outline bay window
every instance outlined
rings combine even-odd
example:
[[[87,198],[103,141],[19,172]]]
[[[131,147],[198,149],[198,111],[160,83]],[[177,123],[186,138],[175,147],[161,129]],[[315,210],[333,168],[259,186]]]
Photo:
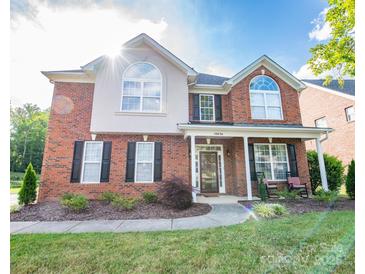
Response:
[[[250,97],[251,111],[252,119],[260,119],[279,120],[283,120],[280,91],[277,84],[274,80],[267,76],[260,75],[252,79],[250,83]]]
[[[135,170],[135,174],[136,182],[153,182],[154,160],[154,143],[152,142],[137,142],[136,145],[136,153]]]
[[[162,77],[159,70],[154,65],[147,63],[136,63],[127,69],[123,75],[122,94],[121,111],[134,112],[161,112]]]
[[[268,180],[286,180],[286,176],[289,169],[288,157],[287,152],[287,148],[286,144],[254,144],[254,152],[255,156],[256,172],[263,172]]]

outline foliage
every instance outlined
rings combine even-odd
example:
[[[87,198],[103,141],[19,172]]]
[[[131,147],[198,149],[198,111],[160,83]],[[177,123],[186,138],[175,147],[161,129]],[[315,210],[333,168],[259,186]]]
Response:
[[[191,187],[181,179],[176,177],[171,180],[161,182],[158,189],[159,200],[163,203],[174,208],[179,209],[185,209],[189,208],[192,204],[192,196]]]
[[[325,21],[331,26],[331,35],[327,43],[321,43],[310,49],[312,56],[309,60],[308,63],[311,69],[316,76],[331,70],[337,71],[339,84],[343,87],[343,77],[347,75],[353,77],[355,76],[355,0],[328,0],[329,8],[325,16]],[[324,84],[327,85],[332,81],[332,76],[327,76]]]
[[[11,171],[23,172],[28,164],[32,162],[37,173],[40,173],[42,164],[44,147],[47,128],[49,115],[49,110],[42,111],[37,105],[29,104],[25,104],[21,107],[11,108],[10,119],[11,126],[10,139],[10,167]]]
[[[16,213],[20,211],[22,207],[21,205],[11,205],[10,208],[10,213]]]
[[[353,159],[348,167],[348,171],[346,179],[346,192],[351,199],[355,199],[355,162]]]
[[[68,208],[75,212],[80,212],[84,210],[88,207],[88,200],[85,196],[81,195],[78,195],[69,193],[65,193],[62,197],[60,202],[63,206]]]
[[[35,172],[31,163],[29,163],[24,176],[21,188],[19,192],[18,197],[19,204],[24,204],[26,205],[35,201],[37,196],[37,177]]]
[[[258,178],[259,182],[258,185],[259,193],[261,201],[266,201],[268,197],[268,195],[266,187],[263,181],[264,179],[264,175],[263,175]]]
[[[280,216],[288,214],[286,207],[280,204],[259,203],[258,203],[255,203],[253,207],[254,212],[259,216],[265,218],[271,218]]]
[[[113,198],[112,203],[113,206],[119,209],[130,210],[131,210],[136,206],[139,201],[137,198],[125,197],[118,195]]]
[[[299,196],[299,192],[301,191],[297,190],[294,190],[290,191],[287,189],[286,189],[282,191],[278,191],[277,193],[279,197],[282,197],[288,200],[294,200],[298,198]]]
[[[330,203],[334,203],[338,198],[338,192],[336,191],[327,191],[327,192],[322,189],[321,189],[316,192],[316,195],[313,196],[313,199],[318,201],[321,202]]]
[[[143,194],[143,198],[146,203],[156,203],[158,199],[158,197],[156,193],[154,192],[144,192]]]
[[[20,188],[25,174],[24,172],[10,172],[10,187],[13,188]],[[36,174],[37,178],[37,182],[39,182],[40,177],[39,174]]]
[[[334,156],[329,155],[324,153],[324,159],[327,176],[329,190],[337,191],[343,182],[344,180],[344,167],[341,160],[338,159]],[[312,190],[312,193],[316,193],[316,190],[319,185],[321,185],[321,181],[319,165],[318,160],[318,155],[316,151],[308,151],[307,156],[309,168],[310,178]]]
[[[288,211],[286,207],[280,204],[271,204],[271,206],[273,209],[276,216],[288,215]]]
[[[107,202],[107,203],[111,203],[117,196],[118,198],[118,194],[114,192],[108,191],[107,192],[103,192],[101,195],[101,200]]]

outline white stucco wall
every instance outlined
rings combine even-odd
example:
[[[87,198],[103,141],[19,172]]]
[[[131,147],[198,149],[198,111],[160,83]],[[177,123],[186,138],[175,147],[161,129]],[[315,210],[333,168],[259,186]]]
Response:
[[[124,50],[122,56],[117,59],[108,58],[102,61],[96,70],[96,75],[91,125],[91,132],[100,133],[110,133],[114,132],[119,133],[166,133],[168,134],[181,133],[177,128],[177,123],[181,123],[188,122],[188,97],[187,74],[149,47],[144,45],[138,48]],[[162,77],[162,113],[151,114],[120,112],[121,105],[122,77],[124,70],[132,63],[144,61],[154,64],[161,71]]]

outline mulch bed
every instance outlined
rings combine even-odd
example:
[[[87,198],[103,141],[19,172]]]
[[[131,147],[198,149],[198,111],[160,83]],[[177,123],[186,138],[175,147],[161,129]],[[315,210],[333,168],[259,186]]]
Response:
[[[285,200],[279,199],[271,199],[267,200],[267,203],[278,203],[286,206],[288,210],[292,213],[300,214],[310,212],[318,212],[334,210],[355,210],[355,201],[344,198],[341,198],[331,205],[311,199],[299,199],[292,201]],[[250,208],[256,202],[248,201],[239,201],[243,205]]]
[[[99,201],[89,201],[89,207],[85,211],[78,213],[73,212],[63,207],[57,202],[47,202],[34,204],[25,206],[18,212],[10,214],[11,221],[45,221],[86,220],[108,220],[131,219],[179,218],[184,217],[188,217],[202,215],[209,213],[212,208],[207,204],[194,203],[189,209],[183,210],[174,209],[158,203],[154,204],[140,203],[132,210],[119,210],[109,204]]]

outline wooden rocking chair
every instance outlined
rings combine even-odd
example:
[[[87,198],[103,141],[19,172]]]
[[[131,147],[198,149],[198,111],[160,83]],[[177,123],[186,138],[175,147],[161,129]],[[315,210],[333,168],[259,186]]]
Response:
[[[307,184],[302,184],[299,177],[291,177],[291,176],[290,172],[287,172],[287,177],[288,187],[289,191],[298,191],[299,195],[303,198],[309,198],[307,186]]]
[[[277,190],[278,192],[278,188],[276,184],[270,184],[268,180],[268,179],[265,178],[265,176],[264,172],[257,172],[256,175],[258,183],[261,178],[263,179],[263,183],[265,184],[266,190],[269,199],[270,198],[278,197]]]

